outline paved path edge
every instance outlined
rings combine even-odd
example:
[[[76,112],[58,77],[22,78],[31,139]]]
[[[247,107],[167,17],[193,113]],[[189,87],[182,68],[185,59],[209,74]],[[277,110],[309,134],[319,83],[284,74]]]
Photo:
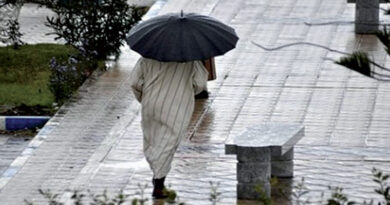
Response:
[[[80,98],[75,95],[69,101],[69,102],[64,104],[51,119],[47,121],[47,122],[37,135],[33,138],[29,144],[19,156],[12,162],[8,168],[0,177],[0,191],[5,187],[10,180],[14,177],[27,161],[33,154],[35,150],[39,148],[39,147],[48,137],[51,132],[57,127],[59,123],[68,111],[69,103],[76,101]],[[168,0],[157,0],[150,8],[147,13],[143,16],[143,20],[146,20],[157,15],[158,13]],[[79,89],[80,91],[84,89],[92,82],[96,81],[97,79],[102,73],[94,72],[92,76],[88,79],[84,83]],[[0,124],[2,123],[1,117],[0,119]],[[2,128],[0,125],[0,130]]]

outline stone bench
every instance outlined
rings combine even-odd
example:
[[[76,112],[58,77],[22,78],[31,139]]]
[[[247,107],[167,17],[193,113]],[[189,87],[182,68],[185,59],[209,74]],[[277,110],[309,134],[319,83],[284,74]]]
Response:
[[[355,33],[358,34],[374,34],[378,31],[379,23],[379,16],[380,8],[379,10],[380,5],[378,4],[382,3],[386,3],[385,0],[347,0],[347,3],[356,3],[355,16]]]
[[[263,192],[270,196],[271,192],[270,179],[271,175],[277,177],[293,177],[293,166],[294,146],[304,135],[304,128],[302,125],[292,124],[267,124],[254,127],[250,127],[241,134],[237,136],[227,139],[225,143],[225,154],[236,154],[238,162],[237,165],[237,198],[242,199],[257,199],[260,195],[256,189],[260,186]]]

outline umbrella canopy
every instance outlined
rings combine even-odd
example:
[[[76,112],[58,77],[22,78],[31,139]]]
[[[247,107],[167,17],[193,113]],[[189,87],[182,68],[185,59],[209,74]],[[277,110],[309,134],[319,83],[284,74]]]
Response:
[[[185,14],[181,13],[176,13],[158,16],[142,22],[131,29],[126,40],[131,49],[137,52],[146,58],[150,58],[165,62],[169,61],[180,62],[208,59],[212,57],[224,54],[235,47],[238,40],[238,37],[233,28],[211,17],[192,13]]]

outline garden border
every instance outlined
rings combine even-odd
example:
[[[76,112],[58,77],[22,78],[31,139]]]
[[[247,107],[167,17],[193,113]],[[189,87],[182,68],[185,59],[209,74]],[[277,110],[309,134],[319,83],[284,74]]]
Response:
[[[4,116],[0,115],[0,131],[14,131],[26,129],[42,128],[50,119],[52,117],[48,116]],[[142,20],[146,20],[154,16],[156,16],[161,9],[165,4],[167,0],[156,0],[151,6],[147,13],[142,17]],[[1,179],[0,181],[0,190],[1,188]],[[21,9],[20,7],[19,10]],[[19,16],[19,11],[18,14]]]
[[[19,130],[28,129],[40,128],[44,126],[49,119],[50,121],[50,116],[0,116],[0,130],[11,131],[15,131]]]
[[[44,126],[23,151],[10,165],[0,177],[0,192],[4,188],[9,181],[13,178],[24,165],[29,158],[29,157],[33,155],[34,151],[45,141],[48,136],[57,126],[69,109],[68,107],[68,103],[65,103],[56,113]],[[168,0],[156,0],[156,2],[152,5],[148,11],[142,18],[142,20],[146,20],[157,15],[158,13]],[[84,88],[90,83],[88,82],[95,79],[98,75],[95,70],[92,75],[83,83],[79,89],[80,91]]]

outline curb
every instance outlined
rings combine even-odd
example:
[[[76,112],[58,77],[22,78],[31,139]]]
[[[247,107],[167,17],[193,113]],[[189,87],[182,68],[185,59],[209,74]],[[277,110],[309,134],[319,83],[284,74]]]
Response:
[[[26,129],[33,129],[38,127],[39,128],[43,127],[50,118],[49,116],[0,116],[0,130],[11,131],[21,130]]]

